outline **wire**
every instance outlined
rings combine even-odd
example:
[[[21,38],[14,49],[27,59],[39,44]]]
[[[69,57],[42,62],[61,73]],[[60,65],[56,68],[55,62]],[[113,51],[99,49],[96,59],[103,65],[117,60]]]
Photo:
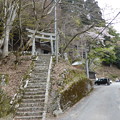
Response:
[[[120,13],[119,11],[114,18],[107,24],[108,25],[103,28],[103,30],[92,40],[96,40],[100,35],[101,34],[102,34],[105,29],[108,28],[109,24],[110,26],[112,22],[117,18]]]

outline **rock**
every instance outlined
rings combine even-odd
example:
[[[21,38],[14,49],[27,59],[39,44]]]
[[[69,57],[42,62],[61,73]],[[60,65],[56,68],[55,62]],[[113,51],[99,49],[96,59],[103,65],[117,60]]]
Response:
[[[15,108],[18,108],[19,106],[19,104],[17,104],[16,103]]]
[[[56,117],[61,114],[63,113],[62,109],[57,110],[53,111],[53,115]]]

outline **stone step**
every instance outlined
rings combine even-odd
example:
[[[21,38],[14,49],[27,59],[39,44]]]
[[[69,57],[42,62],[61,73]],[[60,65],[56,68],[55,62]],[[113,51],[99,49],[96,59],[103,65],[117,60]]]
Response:
[[[33,92],[40,91],[47,91],[45,89],[47,88],[43,87],[45,88],[41,88],[37,87],[39,88],[26,88],[25,91],[30,91],[28,92],[35,91]]]
[[[48,73],[49,61],[50,63],[50,56],[52,55],[41,55],[37,57],[39,58],[38,59],[34,61],[34,67],[30,76],[30,77],[27,87],[26,86],[25,91],[21,102],[19,106],[16,111],[16,115],[14,120],[42,120],[42,115],[44,110],[45,100],[46,85]]]
[[[45,84],[39,83],[30,83],[26,86],[29,88],[42,88],[46,87],[46,82]]]
[[[16,114],[18,116],[40,116],[38,115],[42,116],[43,112],[44,111],[31,111],[33,112],[29,111],[25,112],[26,111],[17,111]]]
[[[23,97],[24,99],[29,98],[31,99],[34,98],[32,99],[37,98],[45,98],[45,95],[24,95]]]
[[[37,89],[42,88],[40,89],[45,89],[45,86],[41,85],[42,86],[37,85],[39,86],[27,86],[28,89]]]
[[[40,63],[47,64],[50,62],[50,58],[46,58],[42,59],[38,59],[34,62],[36,63]]]
[[[39,103],[41,102],[36,103],[38,102],[34,103],[22,103],[21,102],[20,107],[43,107],[44,105],[44,103],[43,102]]]
[[[43,64],[35,63],[34,66],[34,68],[38,67],[42,68],[43,67],[47,67],[48,69],[49,65],[50,64]]]
[[[42,119],[42,115],[37,115],[39,116],[17,116],[16,115],[15,120],[41,120]]]
[[[45,94],[45,91],[25,91],[24,94],[27,95],[36,95]]]
[[[47,77],[48,73],[48,71],[37,71],[39,72],[35,71],[32,71],[30,78],[31,77],[37,76],[40,77]]]
[[[44,56],[46,55],[40,56],[42,55],[39,55],[37,60],[46,61],[50,60],[50,56],[48,55]]]
[[[33,79],[32,76],[30,77],[29,81],[35,81],[33,80],[44,81],[42,80],[46,81],[47,79],[47,73],[46,76],[33,75],[35,76]],[[38,79],[37,77],[38,76]]]
[[[45,82],[47,81],[47,75],[45,76],[40,76],[30,77],[29,82],[35,81],[42,82],[42,81]]]
[[[47,78],[42,79],[38,78],[40,79],[36,78],[38,79],[31,79],[30,78],[29,83],[46,83],[47,79]]]
[[[49,63],[45,64],[47,63],[44,64],[40,63],[35,63],[34,66],[35,68],[38,67],[42,68],[42,66],[45,67],[47,67],[48,69]]]
[[[34,68],[48,68],[49,67],[49,63],[47,64],[40,64],[36,63],[34,66]]]
[[[40,82],[40,81],[37,83],[32,83],[30,82],[27,84],[32,85],[34,84],[35,86],[36,84],[41,85],[46,85],[46,82]]]
[[[47,60],[43,60],[38,59],[36,62],[35,60],[35,64],[44,65],[48,65],[50,61],[50,58],[47,62]]]
[[[29,84],[46,84],[47,78],[40,79],[40,78],[35,79],[33,78],[34,79],[29,79],[28,85]],[[23,83],[25,86],[26,82],[26,81],[24,81]]]
[[[33,86],[39,85],[39,86],[43,85],[46,86],[46,82],[40,82],[38,83],[28,83],[28,87],[29,86],[33,85],[31,86],[35,85]]]
[[[38,73],[38,74],[43,73],[43,74],[48,72],[48,69],[33,69],[32,72],[33,74]]]
[[[42,64],[40,61],[40,63],[36,61],[34,64],[34,68],[35,68],[47,67],[48,69],[49,65],[49,62],[45,64]]]
[[[45,78],[43,77],[47,78],[48,73],[47,72],[45,73],[46,72],[40,73],[32,72],[31,76],[29,77],[33,79],[33,78],[37,79],[35,78]]]
[[[42,68],[38,69],[34,68],[32,71],[34,74],[34,72],[39,73],[44,73],[42,72],[46,73],[45,72],[47,73],[48,72],[48,68],[44,69]]]
[[[37,98],[33,99],[35,98],[29,99],[31,98],[25,98],[27,99],[22,99],[23,104],[24,103],[28,102],[27,103],[40,102],[42,102],[42,104],[45,100],[45,98]]]
[[[20,107],[16,110],[19,111],[24,111],[22,112],[27,111],[43,111],[43,107],[37,107],[39,106],[35,107]]]
[[[48,65],[44,66],[46,65],[39,65],[38,67],[38,65],[34,67],[34,70],[48,70]]]
[[[34,69],[32,70],[32,74],[33,74],[37,75],[35,74],[43,75],[48,73],[48,69],[42,70],[38,69],[40,70]]]
[[[46,55],[48,56],[43,56],[45,55],[41,56],[41,55],[37,57],[37,60],[46,61],[50,60],[50,56]]]
[[[42,61],[43,62],[47,61],[47,63],[50,59],[50,56],[38,56],[37,62],[38,61]]]

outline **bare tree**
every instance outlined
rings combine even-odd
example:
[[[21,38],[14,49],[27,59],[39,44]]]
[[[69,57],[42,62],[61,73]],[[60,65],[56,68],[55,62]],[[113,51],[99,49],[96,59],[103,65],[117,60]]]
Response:
[[[35,31],[36,31],[41,27],[43,20],[44,22],[45,17],[51,14],[54,9],[55,5],[54,0],[46,0],[40,1],[36,0],[35,2],[35,0],[29,1],[29,3],[23,0],[2,0],[3,6],[3,11],[4,27],[4,32],[1,38],[0,43],[0,48],[2,52],[2,57],[8,56],[8,45],[10,37],[9,38],[10,34],[11,29],[12,31],[14,20],[15,22],[15,18],[18,17],[19,23],[19,40],[21,41],[20,46],[19,48],[23,47],[23,51],[26,47],[26,46],[30,46],[29,45],[34,38],[34,37],[36,33],[36,32],[34,33],[33,38],[30,39],[25,46],[24,46],[23,46],[22,31],[22,11],[20,10],[27,9],[25,8],[32,5],[33,12],[36,23],[35,21]],[[38,16],[38,12],[37,14],[38,7],[36,11],[36,4],[42,6],[39,9],[40,13]],[[42,30],[46,29],[46,26],[50,25],[52,22],[50,21],[45,27],[41,29]],[[23,5],[22,6],[22,2],[27,3]]]
[[[10,31],[12,28],[13,23],[17,14],[18,4],[18,0],[4,0],[3,3],[4,17],[3,15],[4,19],[4,32],[0,41],[1,41],[0,44],[0,49],[3,45],[2,56],[4,57],[8,56],[8,49],[9,37]]]

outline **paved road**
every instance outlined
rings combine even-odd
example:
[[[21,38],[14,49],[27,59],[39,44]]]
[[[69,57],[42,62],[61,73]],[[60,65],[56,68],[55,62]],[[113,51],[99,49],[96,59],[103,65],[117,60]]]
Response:
[[[57,118],[51,120],[120,120],[120,83],[113,83],[109,86],[104,86],[106,85],[99,86],[95,86],[95,88],[93,92],[90,95],[83,99],[73,107],[70,109],[65,113],[61,115]]]

